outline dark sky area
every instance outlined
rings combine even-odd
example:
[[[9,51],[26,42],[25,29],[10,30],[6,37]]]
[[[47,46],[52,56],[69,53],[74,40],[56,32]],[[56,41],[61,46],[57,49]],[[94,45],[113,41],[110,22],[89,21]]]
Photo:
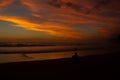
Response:
[[[0,41],[18,41],[22,40],[31,41],[41,41],[51,42],[60,41],[64,42],[68,41],[72,41],[73,43],[77,41],[80,42],[94,41],[107,40],[113,40],[119,38],[120,38],[120,0],[0,0]]]

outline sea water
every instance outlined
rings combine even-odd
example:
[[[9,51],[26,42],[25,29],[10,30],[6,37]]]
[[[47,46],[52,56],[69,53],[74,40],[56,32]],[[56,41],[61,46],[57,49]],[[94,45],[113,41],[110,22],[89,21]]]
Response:
[[[55,59],[68,58],[72,57],[72,54],[73,56],[76,51],[80,57],[85,56],[91,55],[102,54],[114,52],[118,52],[119,48],[120,47],[113,45],[115,46],[111,45],[113,46],[107,45],[109,46],[97,45],[92,46],[94,45],[64,45],[60,46],[54,45],[56,46],[28,46],[24,47],[26,46],[21,47],[23,46],[16,47],[18,46],[14,47],[0,47],[0,63],[18,62],[24,61],[28,61],[43,60]]]

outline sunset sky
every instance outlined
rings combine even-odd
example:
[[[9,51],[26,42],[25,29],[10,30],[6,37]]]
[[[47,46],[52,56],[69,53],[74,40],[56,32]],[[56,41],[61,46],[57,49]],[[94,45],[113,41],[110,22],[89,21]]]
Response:
[[[47,42],[61,41],[65,42],[66,41],[78,41],[97,40],[107,40],[113,38],[118,35],[120,35],[120,0],[0,0],[0,41],[15,41],[19,40],[38,41],[49,41]]]

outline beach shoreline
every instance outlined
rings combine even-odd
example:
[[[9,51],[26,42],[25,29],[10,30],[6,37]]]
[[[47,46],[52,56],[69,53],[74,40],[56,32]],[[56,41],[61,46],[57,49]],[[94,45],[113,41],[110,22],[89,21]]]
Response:
[[[110,54],[94,55],[82,57],[79,57],[79,63],[75,63],[72,59],[73,58],[56,59],[52,60],[34,61],[17,62],[11,63],[6,63],[0,64],[0,76],[9,77],[12,79],[16,78],[14,79],[21,78],[19,79],[23,80],[30,79],[28,80],[38,79],[49,79],[53,78],[53,80],[65,80],[67,79],[72,80],[76,79],[78,80],[85,76],[87,77],[91,75],[91,77],[95,78],[95,77],[99,78],[100,77],[101,79],[105,77],[108,78],[114,77],[113,76],[114,74],[118,74],[120,71],[120,54],[118,53],[112,53]]]

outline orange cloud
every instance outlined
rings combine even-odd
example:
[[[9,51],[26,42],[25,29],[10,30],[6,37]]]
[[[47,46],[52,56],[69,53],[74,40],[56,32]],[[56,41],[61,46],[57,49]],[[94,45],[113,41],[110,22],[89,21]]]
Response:
[[[55,14],[58,16],[66,18],[67,19],[50,19],[50,20],[64,22],[73,24],[71,23],[75,24],[79,23],[78,24],[82,23],[86,24],[84,23],[89,24],[96,23],[96,21],[94,20],[89,19],[82,17],[78,17],[74,15],[66,14]]]
[[[41,2],[41,0],[21,0],[21,3],[29,9],[36,12],[43,10],[43,6],[44,6]]]
[[[5,7],[6,7],[14,2],[14,0],[0,0],[0,11],[1,13],[4,8]]]
[[[109,36],[110,35],[110,31],[108,29],[104,29],[100,28],[99,31],[100,35],[104,36],[105,37]]]
[[[56,23],[51,22],[50,24],[50,22],[38,23],[31,21],[33,20],[26,19],[22,17],[14,16],[0,16],[0,20],[8,21],[16,24],[20,26],[18,27],[20,27],[30,30],[41,31],[45,32],[59,36],[69,37],[74,38],[82,38],[80,37],[84,38],[89,36],[88,35],[84,33],[76,32],[69,26],[63,25]]]
[[[115,7],[116,2],[114,1],[110,2],[112,3],[108,5],[108,9],[107,7],[103,8],[102,9],[102,10],[97,11],[92,9],[98,2],[99,1],[92,2],[94,1],[89,0],[91,1],[83,0],[82,1],[76,0],[54,0],[56,1],[52,0],[47,0],[42,1],[36,0],[21,0],[21,2],[31,10],[37,12],[41,12],[53,17],[55,16],[52,16],[58,14],[62,15],[66,15],[62,17],[64,17],[73,19],[73,20],[76,19],[74,22],[76,21],[80,22],[78,21],[83,22],[81,21],[85,22],[86,20],[86,23],[92,22],[92,20],[96,21],[97,19],[99,23],[101,21],[105,22],[103,21],[108,22],[115,21],[116,19],[116,17],[108,16],[104,16],[103,13],[98,13],[104,10],[106,11],[110,9],[109,8],[110,6],[112,11],[113,10],[115,9],[111,7],[114,5]],[[66,5],[69,1],[69,6],[67,6],[58,8],[54,7],[55,6],[62,4],[64,4],[62,5],[64,6],[65,3]],[[54,3],[54,6],[48,4],[50,3],[48,2],[50,2],[52,1]],[[88,11],[93,12],[97,12],[92,14],[87,14]],[[73,18],[74,17],[71,18],[71,16],[75,15],[77,15]],[[76,9],[75,8],[80,10],[78,11],[73,10]],[[63,20],[66,21],[67,23],[67,20]],[[71,8],[69,7],[70,5],[71,7]],[[84,19],[81,18],[83,17]],[[88,20],[89,17],[89,22]],[[71,15],[70,17],[69,15]]]
[[[0,3],[0,7],[4,7],[7,6],[13,2],[15,0],[1,0]]]

